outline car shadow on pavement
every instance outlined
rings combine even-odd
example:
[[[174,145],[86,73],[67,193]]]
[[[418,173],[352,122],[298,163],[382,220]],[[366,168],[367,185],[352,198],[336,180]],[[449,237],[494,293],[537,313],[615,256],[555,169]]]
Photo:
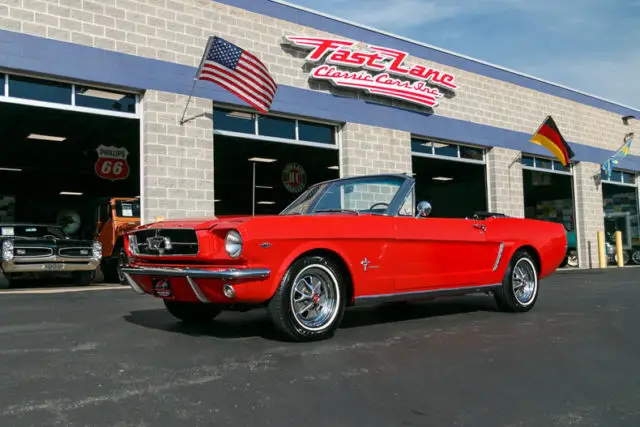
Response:
[[[271,324],[264,309],[258,309],[243,313],[224,312],[211,323],[202,325],[187,325],[174,318],[164,309],[133,310],[127,315],[123,316],[125,321],[135,325],[147,328],[193,336],[208,336],[216,338],[229,339],[258,337],[269,340],[284,341]],[[439,317],[454,315],[462,315],[477,312],[493,312],[497,311],[492,298],[488,297],[467,296],[461,297],[443,298],[435,301],[400,303],[355,307],[346,310],[340,329],[349,329]]]

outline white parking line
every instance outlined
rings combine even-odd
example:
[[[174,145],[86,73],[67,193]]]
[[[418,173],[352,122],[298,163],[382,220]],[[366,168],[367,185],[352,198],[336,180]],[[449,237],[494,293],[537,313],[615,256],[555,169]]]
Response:
[[[72,287],[61,287],[24,289],[0,289],[0,295],[27,294],[52,294],[76,292],[98,291],[103,290],[130,290],[130,286],[114,285],[95,285],[97,286],[78,287],[80,286]]]

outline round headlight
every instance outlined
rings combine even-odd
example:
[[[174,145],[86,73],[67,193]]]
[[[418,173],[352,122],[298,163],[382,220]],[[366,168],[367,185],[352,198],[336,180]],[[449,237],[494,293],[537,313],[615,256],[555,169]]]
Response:
[[[230,230],[227,234],[225,240],[225,249],[228,255],[233,258],[237,258],[241,254],[242,250],[242,238],[239,232],[235,230]]]
[[[99,241],[95,241],[93,244],[92,251],[92,258],[96,260],[101,260],[102,256],[102,245]]]
[[[2,259],[5,261],[11,261],[14,257],[14,248],[13,241],[11,240],[5,240],[2,245]]]

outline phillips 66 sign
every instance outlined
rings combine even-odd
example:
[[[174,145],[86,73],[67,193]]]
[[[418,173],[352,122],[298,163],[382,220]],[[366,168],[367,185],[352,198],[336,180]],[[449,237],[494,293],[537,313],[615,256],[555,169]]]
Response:
[[[355,42],[335,39],[298,36],[285,36],[283,42],[292,46],[310,51],[306,57],[306,61],[317,65],[310,72],[310,78],[328,81],[335,86],[360,90],[370,94],[393,98],[431,108],[437,107],[444,90],[450,93],[458,88],[453,74],[419,64],[410,66],[404,64],[409,53],[392,49]],[[337,67],[343,67],[352,70],[344,71]]]
[[[95,172],[100,178],[113,181],[126,179],[129,175],[130,170],[127,160],[128,154],[129,154],[127,149],[123,147],[108,146],[100,145],[96,150],[98,154],[98,158],[95,164]]]

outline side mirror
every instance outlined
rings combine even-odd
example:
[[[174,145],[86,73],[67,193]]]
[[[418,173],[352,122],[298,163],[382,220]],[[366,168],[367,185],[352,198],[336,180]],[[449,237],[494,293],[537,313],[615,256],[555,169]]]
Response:
[[[417,206],[417,212],[416,217],[426,217],[431,214],[432,207],[430,203],[426,201],[420,201]]]

